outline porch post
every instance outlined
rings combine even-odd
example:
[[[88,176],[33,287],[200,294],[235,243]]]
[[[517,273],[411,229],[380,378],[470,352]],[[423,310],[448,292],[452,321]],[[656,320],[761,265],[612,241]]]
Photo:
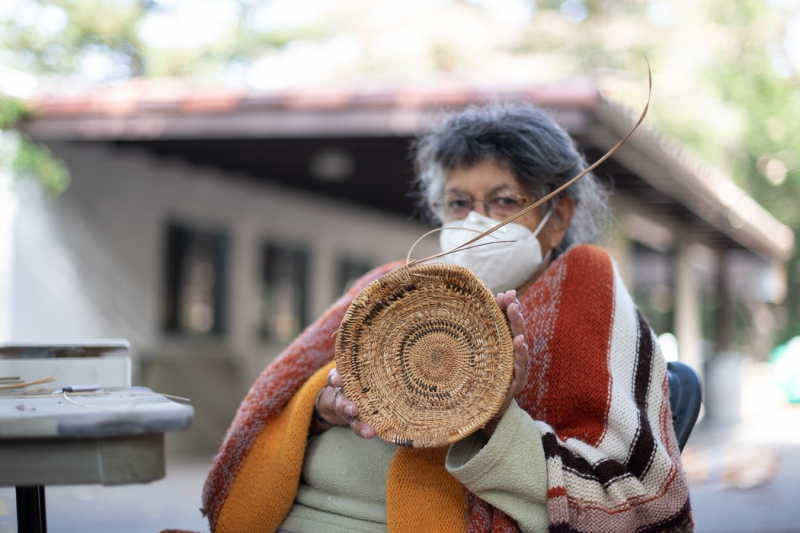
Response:
[[[680,238],[675,255],[675,305],[674,326],[679,349],[679,360],[689,365],[701,375],[703,375],[701,347],[700,342],[702,333],[701,316],[701,304],[695,267],[691,264],[690,255],[691,242]]]

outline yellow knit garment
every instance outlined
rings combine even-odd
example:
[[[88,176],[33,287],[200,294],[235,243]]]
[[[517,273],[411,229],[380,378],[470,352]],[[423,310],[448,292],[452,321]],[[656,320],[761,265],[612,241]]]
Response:
[[[255,443],[241,465],[225,504],[222,508],[215,533],[241,533],[274,532],[291,509],[299,482],[316,394],[325,386],[327,375],[335,363],[331,362],[319,370],[307,381],[278,415],[260,431]],[[387,483],[387,525],[389,532],[450,533],[462,533],[466,527],[464,490],[461,484],[447,472],[444,466],[447,448],[431,449],[403,449],[396,453],[390,467]]]

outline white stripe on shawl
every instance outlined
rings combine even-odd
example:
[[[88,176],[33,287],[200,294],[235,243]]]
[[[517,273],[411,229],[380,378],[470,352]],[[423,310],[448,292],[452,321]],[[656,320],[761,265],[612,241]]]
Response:
[[[608,416],[608,423],[597,449],[609,458],[625,463],[637,431],[637,408],[634,398],[633,389],[638,333],[636,309],[614,263],[614,306],[611,338],[609,342],[608,364],[611,375],[611,399]],[[591,462],[597,462],[598,458]]]

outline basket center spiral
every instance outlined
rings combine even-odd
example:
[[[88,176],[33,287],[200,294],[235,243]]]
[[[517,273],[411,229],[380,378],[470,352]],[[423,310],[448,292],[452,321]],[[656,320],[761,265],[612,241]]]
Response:
[[[401,343],[397,356],[403,362],[402,369],[408,385],[414,389],[414,393],[426,397],[449,397],[454,390],[459,388],[457,382],[462,380],[466,370],[474,361],[466,347],[468,340],[463,333],[452,327],[441,324],[425,324],[420,331],[409,332],[410,341],[406,343]]]

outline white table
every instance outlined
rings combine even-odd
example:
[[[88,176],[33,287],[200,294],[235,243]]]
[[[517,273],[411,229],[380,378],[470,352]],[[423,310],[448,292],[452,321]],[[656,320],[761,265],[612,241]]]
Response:
[[[47,533],[44,495],[44,485],[91,484],[115,485],[150,482],[165,477],[164,432],[189,428],[195,412],[192,407],[174,402],[143,387],[132,388],[88,394],[68,394],[69,401],[61,393],[30,397],[12,397],[0,395],[0,486],[16,486],[18,531],[22,533]]]

